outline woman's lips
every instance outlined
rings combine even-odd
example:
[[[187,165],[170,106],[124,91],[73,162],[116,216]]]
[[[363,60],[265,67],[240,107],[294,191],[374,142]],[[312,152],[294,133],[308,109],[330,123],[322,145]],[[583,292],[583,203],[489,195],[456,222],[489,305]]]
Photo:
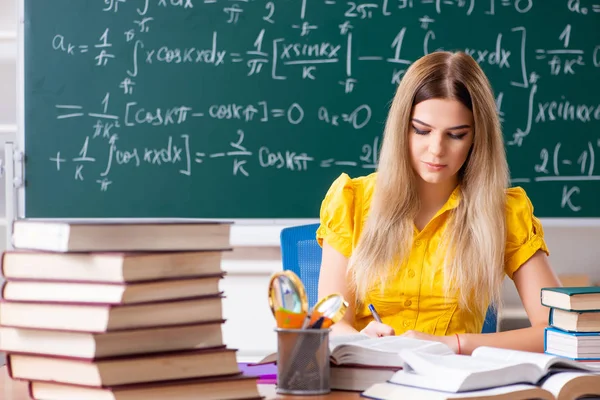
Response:
[[[443,164],[437,164],[426,162],[423,163],[428,167],[428,169],[435,171],[439,171],[445,168],[447,166]]]

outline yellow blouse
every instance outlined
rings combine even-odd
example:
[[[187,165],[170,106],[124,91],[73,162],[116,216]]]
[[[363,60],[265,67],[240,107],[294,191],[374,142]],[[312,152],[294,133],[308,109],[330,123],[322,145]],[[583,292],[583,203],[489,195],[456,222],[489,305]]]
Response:
[[[437,249],[444,229],[448,221],[449,211],[456,207],[461,200],[458,187],[451,195],[446,203],[421,232],[415,231],[412,248],[407,261],[403,263],[397,275],[393,277],[382,294],[380,288],[374,287],[355,312],[355,328],[361,330],[373,319],[366,305],[373,304],[385,324],[392,326],[398,335],[410,329],[436,335],[449,335],[457,333],[480,333],[484,320],[458,308],[458,298],[445,298],[443,291],[443,272],[439,267],[444,256]],[[333,182],[321,205],[321,224],[317,231],[317,239],[321,245],[325,241],[346,257],[350,257],[360,237],[370,207],[377,173],[353,179],[344,173]],[[538,250],[542,250],[548,254],[541,223],[533,214],[533,207],[523,188],[517,187],[507,189],[506,213],[507,231],[504,272],[512,279],[514,272]]]

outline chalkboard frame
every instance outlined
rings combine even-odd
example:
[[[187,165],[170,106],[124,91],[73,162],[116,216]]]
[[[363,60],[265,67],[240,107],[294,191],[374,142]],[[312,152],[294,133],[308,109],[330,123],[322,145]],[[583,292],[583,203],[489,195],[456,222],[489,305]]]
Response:
[[[22,183],[25,169],[22,156],[26,156],[22,152],[25,147],[25,138],[26,122],[24,117],[25,113],[24,64],[24,22],[25,18],[24,7],[24,0],[18,0],[17,69],[17,122],[16,143],[5,147],[11,151],[5,152],[5,163],[10,164],[10,168],[5,167],[5,171],[12,171],[11,176],[5,176],[5,221],[7,228],[7,238],[11,237],[13,220],[26,217],[25,202],[27,191]],[[234,218],[232,230],[232,244],[237,245],[270,246],[279,246],[279,233],[284,227],[318,222],[318,219],[310,218],[295,219],[283,218],[267,218],[263,219],[243,218]],[[592,217],[588,218],[572,217],[565,218],[561,217],[544,217],[540,218],[544,228],[591,228],[600,227],[600,218]],[[88,218],[80,218],[84,220],[91,220]],[[118,220],[131,220],[127,218]]]

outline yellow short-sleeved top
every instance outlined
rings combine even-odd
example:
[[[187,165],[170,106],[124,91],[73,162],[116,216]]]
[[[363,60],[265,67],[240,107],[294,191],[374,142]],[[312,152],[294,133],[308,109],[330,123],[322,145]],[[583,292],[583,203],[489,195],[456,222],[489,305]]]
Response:
[[[437,249],[451,210],[461,202],[458,187],[423,231],[414,233],[412,248],[408,259],[403,263],[396,276],[387,284],[384,292],[375,287],[355,311],[355,328],[361,330],[373,319],[367,307],[370,303],[374,305],[385,324],[390,325],[398,335],[410,329],[436,335],[448,335],[456,333],[480,333],[484,322],[482,318],[460,309],[457,298],[445,298],[443,292],[443,271],[439,268],[433,269],[441,264],[444,255]],[[376,179],[376,172],[366,176],[351,179],[347,174],[343,174],[334,181],[323,200],[321,208],[321,224],[317,231],[317,239],[321,245],[325,241],[346,257],[350,257],[359,240],[370,207]],[[512,279],[514,272],[537,251],[541,249],[548,254],[540,221],[534,216],[532,204],[522,187],[506,189],[506,211],[507,233],[505,252],[505,272]]]

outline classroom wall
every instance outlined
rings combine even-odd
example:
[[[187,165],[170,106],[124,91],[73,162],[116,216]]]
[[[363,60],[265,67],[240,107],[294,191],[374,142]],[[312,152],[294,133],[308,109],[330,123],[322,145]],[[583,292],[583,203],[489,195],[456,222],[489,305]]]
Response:
[[[600,227],[586,226],[588,227],[574,227],[552,226],[551,222],[546,222],[544,229],[545,236],[550,255],[549,259],[554,271],[558,274],[587,274],[590,278],[592,284],[600,285]],[[520,305],[520,300],[511,280],[506,279],[504,287],[504,296],[507,307]],[[599,195],[599,207],[600,205],[600,193]]]
[[[227,321],[224,327],[224,337],[229,346],[239,349],[238,357],[242,360],[255,360],[276,349],[276,338],[273,331],[274,321],[267,303],[267,288],[270,275],[281,268],[280,252],[277,246],[277,229],[271,229],[267,235],[257,235],[251,241],[243,240],[236,234],[232,239],[234,251],[226,255],[223,265],[228,274],[221,284],[226,296],[224,303],[224,314]],[[600,226],[576,227],[562,226],[548,221],[545,225],[546,239],[551,252],[550,262],[558,274],[588,273],[594,283],[600,281]],[[16,95],[16,52],[17,0],[1,0],[0,8],[0,158],[4,158],[4,141],[15,140],[17,114]],[[506,315],[523,316],[518,296],[511,281],[506,280],[504,290],[505,304],[507,308]],[[4,235],[6,223],[0,216],[0,249],[5,249]],[[0,210],[4,211],[4,177],[0,177]]]

